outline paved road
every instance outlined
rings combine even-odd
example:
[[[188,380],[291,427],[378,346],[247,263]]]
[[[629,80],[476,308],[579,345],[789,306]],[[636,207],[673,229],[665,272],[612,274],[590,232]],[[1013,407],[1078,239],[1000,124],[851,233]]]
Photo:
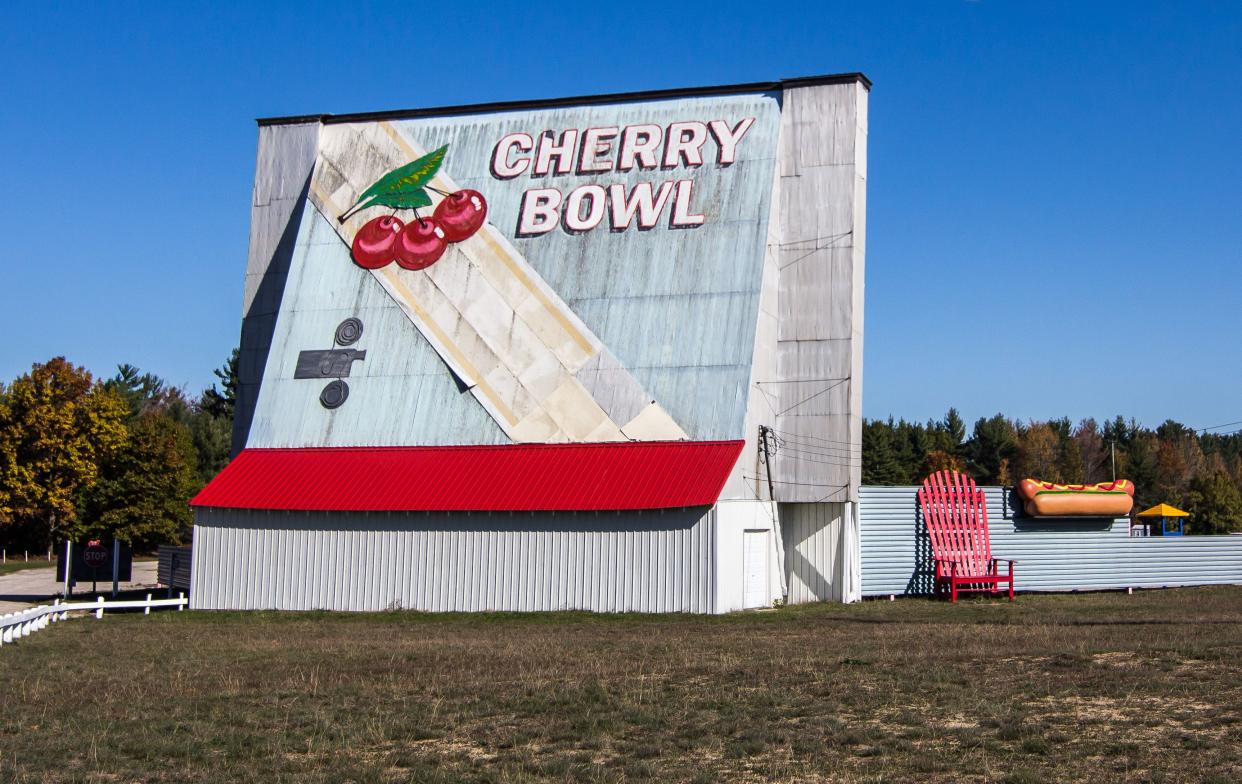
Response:
[[[63,586],[55,581],[55,567],[48,567],[23,570],[0,576],[0,614],[20,610],[61,593]],[[132,568],[133,581],[120,583],[121,590],[156,586],[157,561],[134,561]],[[89,592],[91,583],[79,584],[74,596]],[[110,591],[111,583],[99,582],[100,591]]]

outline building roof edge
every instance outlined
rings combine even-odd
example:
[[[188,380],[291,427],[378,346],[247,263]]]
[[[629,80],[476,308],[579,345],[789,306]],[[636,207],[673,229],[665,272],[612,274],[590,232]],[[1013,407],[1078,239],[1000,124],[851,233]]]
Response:
[[[845,73],[787,78],[775,81],[626,92],[542,99],[493,102],[435,107],[337,114],[313,114],[260,118],[256,120],[258,126],[290,125],[312,123],[328,124],[485,113],[579,105],[589,105],[684,97],[779,91],[787,89],[839,84],[859,83],[869,91],[873,82],[862,72]]]

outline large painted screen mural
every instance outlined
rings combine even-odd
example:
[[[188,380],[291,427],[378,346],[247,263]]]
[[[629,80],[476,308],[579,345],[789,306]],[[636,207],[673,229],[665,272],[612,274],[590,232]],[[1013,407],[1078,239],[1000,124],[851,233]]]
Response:
[[[779,107],[774,96],[758,93],[447,116],[323,124],[250,438],[250,446],[316,446],[706,439],[738,438],[743,430],[776,164]]]

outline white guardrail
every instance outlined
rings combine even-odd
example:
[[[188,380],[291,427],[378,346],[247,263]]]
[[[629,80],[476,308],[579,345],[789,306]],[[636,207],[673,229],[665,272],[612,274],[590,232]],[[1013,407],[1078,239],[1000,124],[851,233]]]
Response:
[[[174,599],[152,599],[152,594],[148,594],[145,600],[119,600],[107,601],[105,597],[86,602],[62,602],[57,598],[52,605],[42,605],[0,616],[0,645],[12,643],[57,621],[65,620],[70,612],[94,612],[96,618],[102,618],[105,610],[142,609],[149,615],[152,608],[165,607],[175,607],[181,612],[189,603],[183,592]]]

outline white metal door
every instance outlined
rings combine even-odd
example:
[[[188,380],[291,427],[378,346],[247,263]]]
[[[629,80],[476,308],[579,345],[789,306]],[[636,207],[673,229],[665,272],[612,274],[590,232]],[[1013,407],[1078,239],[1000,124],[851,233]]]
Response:
[[[754,608],[768,606],[769,581],[768,570],[769,531],[765,530],[744,530],[743,567],[744,589],[743,608]]]

